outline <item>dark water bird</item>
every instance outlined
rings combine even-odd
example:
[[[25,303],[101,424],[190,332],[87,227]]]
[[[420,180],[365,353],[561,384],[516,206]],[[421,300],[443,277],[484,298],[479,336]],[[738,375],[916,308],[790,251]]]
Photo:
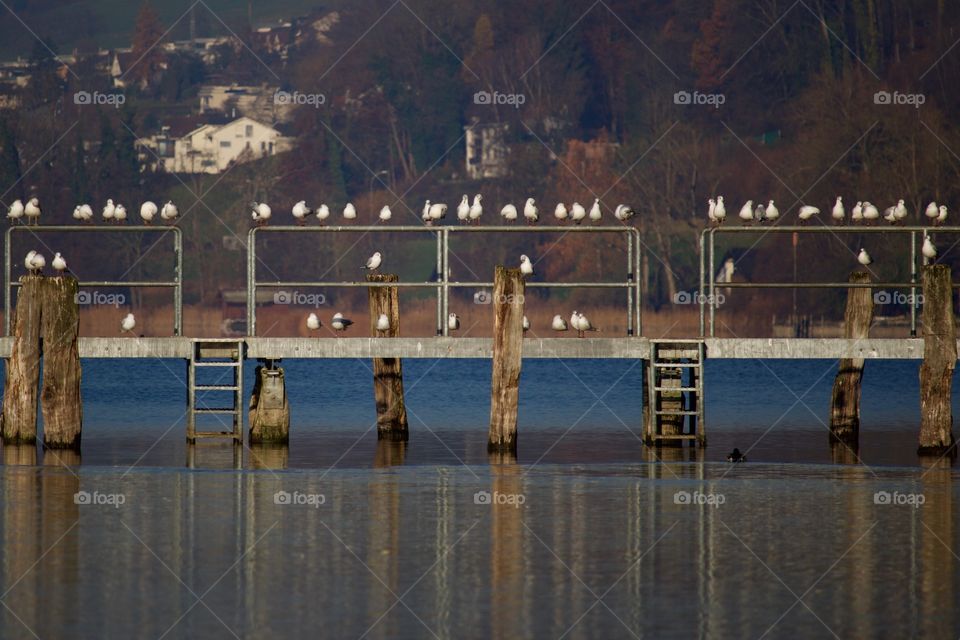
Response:
[[[734,448],[732,452],[727,456],[727,461],[735,463],[742,462],[746,462],[747,459],[745,455],[741,453],[738,448]]]

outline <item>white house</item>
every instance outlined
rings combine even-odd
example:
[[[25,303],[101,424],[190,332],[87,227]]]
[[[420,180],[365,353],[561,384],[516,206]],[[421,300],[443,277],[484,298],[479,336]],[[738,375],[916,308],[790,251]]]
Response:
[[[509,126],[505,123],[481,123],[475,118],[471,124],[465,127],[466,163],[466,171],[469,178],[473,180],[504,177],[508,172],[507,158],[509,149],[505,141],[505,136]]]

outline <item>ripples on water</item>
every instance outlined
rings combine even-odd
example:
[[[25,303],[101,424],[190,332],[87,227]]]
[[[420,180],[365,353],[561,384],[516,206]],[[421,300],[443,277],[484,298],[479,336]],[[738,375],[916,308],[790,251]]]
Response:
[[[411,433],[408,445],[376,442],[370,371],[359,362],[284,362],[294,414],[289,448],[256,448],[236,458],[233,446],[213,443],[187,449],[184,442],[182,362],[84,362],[85,425],[82,456],[5,446],[0,481],[3,539],[0,638],[245,637],[498,638],[761,637],[951,637],[960,636],[960,614],[955,612],[960,586],[960,521],[955,510],[958,474],[947,461],[921,464],[914,454],[918,405],[917,363],[867,362],[860,454],[867,465],[807,464],[852,459],[849,451],[830,451],[825,426],[835,364],[814,361],[714,362],[707,366],[709,448],[660,451],[666,463],[640,444],[640,369],[629,362],[527,361],[521,382],[520,450],[517,465],[489,459],[485,451],[489,362],[408,360],[404,362]],[[923,497],[923,506],[875,504],[877,491]],[[748,465],[718,463],[732,446],[750,448]],[[522,502],[521,506],[476,504],[478,490]],[[121,496],[124,504],[75,504],[76,495]],[[296,499],[322,494],[324,504],[276,504],[278,490]],[[690,501],[723,499],[721,506],[683,504]]]

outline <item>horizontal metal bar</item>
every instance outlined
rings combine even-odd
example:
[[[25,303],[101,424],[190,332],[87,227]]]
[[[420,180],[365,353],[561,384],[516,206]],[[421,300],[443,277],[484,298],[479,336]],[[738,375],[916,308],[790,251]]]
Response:
[[[631,288],[635,286],[635,282],[566,282],[562,283],[554,282],[539,282],[525,281],[525,287],[530,288]],[[474,288],[479,287],[494,287],[494,282],[447,282],[448,287]]]
[[[410,225],[393,226],[387,225],[349,225],[317,226],[280,225],[256,227],[252,230],[257,234],[277,232],[283,233],[298,232],[373,232],[381,231],[386,232],[438,232],[443,230],[457,232],[544,232],[565,233],[570,232],[581,233],[585,232],[600,233],[631,233],[635,231],[635,227],[623,226],[573,226],[551,225],[523,225],[511,226],[499,225],[473,226],[465,225],[461,226],[451,225],[422,226]]]
[[[85,287],[176,287],[179,283],[173,282],[143,281],[118,282],[116,281],[87,281],[85,282],[79,282],[78,286],[82,288]],[[21,284],[18,280],[10,283],[11,287],[20,287]]]
[[[354,281],[330,282],[302,282],[293,281],[289,282],[256,282],[254,286],[269,288],[298,287],[306,288],[329,287],[357,287],[370,288],[389,287],[436,288],[442,282],[376,282]]]
[[[635,231],[635,227],[625,226],[575,226],[553,225],[535,225],[511,226],[498,225],[494,226],[455,226],[451,225],[444,228],[452,232],[484,232],[488,231],[501,232],[550,232],[565,233],[572,232],[579,233],[583,232],[604,233],[631,233]]]
[[[749,282],[735,282],[733,283],[715,283],[716,288],[778,288],[791,289],[796,288],[800,289],[809,288],[918,288],[918,283],[861,283],[839,282],[829,282],[815,283],[809,282],[787,283]],[[953,284],[955,288],[960,287],[960,284]]]
[[[398,232],[423,233],[427,232],[436,233],[440,231],[442,227],[419,226],[413,225],[394,226],[382,225],[335,225],[331,226],[287,225],[255,227],[251,230],[256,234],[265,233],[295,233],[318,232]]]
[[[89,225],[38,225],[34,226],[26,225],[13,225],[8,229],[12,232],[22,231],[39,232],[77,231],[100,232],[167,232],[180,233],[181,231],[178,226],[144,225],[120,225],[100,226],[93,224]]]
[[[775,226],[739,226],[706,228],[703,233],[775,233],[846,233],[850,234],[863,233],[889,233],[935,231],[939,233],[960,233],[960,226],[851,226],[847,225],[825,226]]]

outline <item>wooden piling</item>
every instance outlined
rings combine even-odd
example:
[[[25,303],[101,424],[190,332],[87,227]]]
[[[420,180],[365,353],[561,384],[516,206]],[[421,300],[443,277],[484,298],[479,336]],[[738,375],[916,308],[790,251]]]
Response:
[[[378,439],[386,439],[405,442],[409,436],[407,417],[405,407],[402,370],[402,360],[398,358],[373,358],[374,389],[377,417]],[[368,295],[370,311],[371,333],[377,337],[399,337],[400,333],[399,328],[400,320],[398,287],[368,287]],[[367,274],[367,282],[397,282],[400,278],[395,274]],[[378,317],[384,313],[389,321],[389,328],[385,330],[377,330]]]
[[[255,381],[250,403],[248,416],[250,427],[249,435],[250,443],[265,443],[281,444],[289,442],[290,411],[289,402],[285,389],[285,376],[282,368],[276,367],[257,366],[255,370]]]
[[[922,267],[921,281],[924,300],[921,318],[924,343],[924,359],[920,368],[921,422],[918,453],[922,455],[941,455],[955,446],[952,431],[952,379],[957,358],[956,329],[953,308],[951,272],[946,265],[931,265]]]
[[[20,278],[20,285],[13,321],[13,335],[14,339],[11,356],[7,361],[2,416],[2,439],[5,444],[31,444],[36,442],[38,387],[40,372],[40,343],[43,276],[28,275]]]
[[[832,392],[830,430],[830,442],[857,443],[860,421],[861,385],[864,367],[864,358],[848,358],[840,360]],[[866,287],[848,288],[846,308],[844,318],[844,337],[848,339],[867,339],[872,320],[874,305],[872,290]],[[865,284],[871,282],[870,275],[866,272],[857,271],[850,274],[849,283]]]
[[[517,424],[520,374],[522,357],[524,301],[525,283],[520,269],[510,269],[497,265],[495,272],[493,298],[494,321],[491,402],[488,451],[495,452],[500,451],[517,452]]]
[[[43,380],[41,394],[41,405],[44,424],[43,437],[45,447],[56,449],[75,449],[80,447],[82,422],[81,383],[81,367],[78,349],[79,315],[77,296],[79,289],[77,280],[71,276],[57,276],[44,279],[42,287],[42,310],[41,327],[43,342]]]

